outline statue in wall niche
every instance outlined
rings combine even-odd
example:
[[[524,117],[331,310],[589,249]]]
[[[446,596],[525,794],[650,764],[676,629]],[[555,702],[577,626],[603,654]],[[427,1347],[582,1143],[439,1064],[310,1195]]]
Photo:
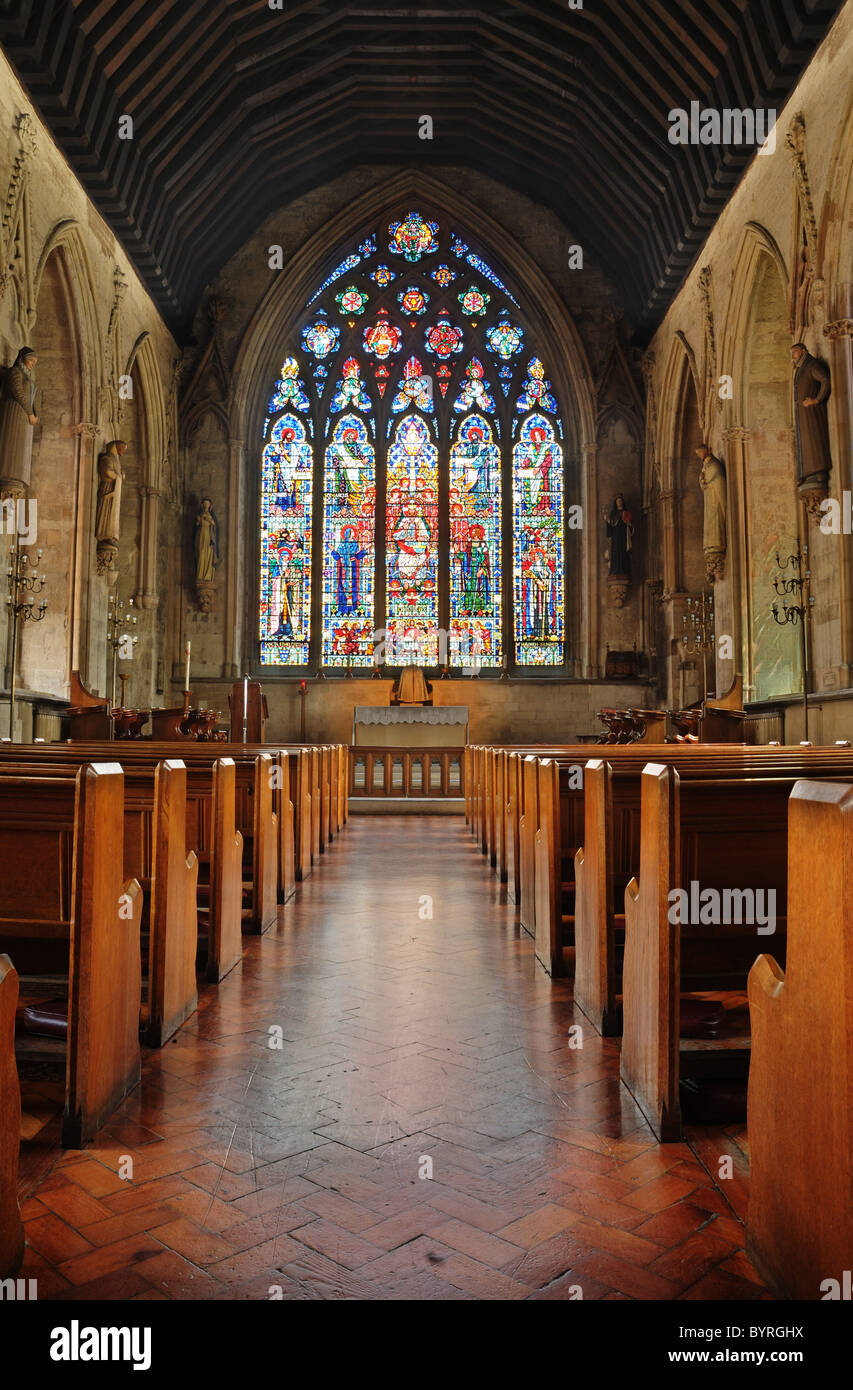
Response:
[[[114,569],[119,547],[122,484],[125,476],[121,460],[127,449],[127,443],[122,440],[112,440],[98,459],[98,484],[95,525],[95,534],[97,545],[97,572],[102,574]]]
[[[624,495],[620,493],[615,498],[610,512],[603,511],[608,540],[609,570],[607,582],[610,601],[613,607],[623,607],[631,584],[631,552],[635,530],[630,512],[626,507]]]
[[[793,385],[793,408],[797,488],[809,514],[819,519],[821,502],[827,498],[831,464],[827,402],[830,394],[830,370],[827,364],[812,356],[803,343],[797,343],[790,349],[794,366]]]
[[[696,455],[702,465],[699,474],[699,484],[703,492],[704,508],[703,547],[707,578],[710,584],[724,577],[727,545],[726,527],[727,513],[727,492],[725,466],[722,461],[713,454],[707,445],[703,443],[696,449]]]
[[[211,612],[215,610],[215,572],[219,562],[218,533],[218,523],[211,499],[206,497],[202,499],[200,509],[195,519],[193,540],[196,582],[196,586],[200,607],[203,612]]]
[[[33,431],[38,419],[35,409],[36,386],[34,372],[38,360],[35,350],[23,346],[12,365],[4,372],[0,392],[0,496],[17,498],[23,496],[30,483]]]

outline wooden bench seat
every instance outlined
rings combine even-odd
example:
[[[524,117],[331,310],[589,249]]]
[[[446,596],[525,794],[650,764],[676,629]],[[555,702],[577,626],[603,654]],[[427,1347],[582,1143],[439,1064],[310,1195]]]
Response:
[[[86,764],[72,777],[3,775],[0,790],[0,850],[5,871],[0,876],[0,951],[9,955],[20,977],[37,977],[42,997],[49,1000],[67,992],[68,1020],[66,1037],[38,1038],[30,1032],[19,1040],[19,1052],[47,1054],[64,1063],[65,1101],[62,1123],[62,1145],[81,1148],[138,1081],[140,1073],[139,1024],[141,980],[139,925],[142,893],[136,880],[125,880],[123,869],[123,772],[117,764]]]

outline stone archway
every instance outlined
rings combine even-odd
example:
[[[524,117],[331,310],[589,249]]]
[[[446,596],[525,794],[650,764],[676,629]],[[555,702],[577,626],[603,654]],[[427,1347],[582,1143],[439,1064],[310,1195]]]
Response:
[[[22,688],[63,698],[66,694],[72,661],[72,624],[65,619],[74,609],[76,533],[78,524],[80,453],[81,436],[76,428],[83,412],[84,361],[75,328],[77,320],[70,268],[63,247],[55,247],[40,266],[33,344],[38,354],[36,410],[40,418],[34,436],[29,502],[37,519],[37,537],[32,544],[44,551],[39,564],[48,578],[41,596],[49,604],[43,621],[23,624],[20,641],[19,680]]]
[[[741,366],[735,382],[744,432],[742,478],[746,532],[744,539],[742,600],[745,619],[745,698],[758,701],[797,691],[801,683],[801,663],[798,637],[792,627],[779,628],[772,614],[777,553],[786,556],[795,551],[801,537],[799,509],[795,496],[792,436],[790,338],[785,279],[771,250],[754,241],[747,286],[741,300],[739,336],[742,344]]]

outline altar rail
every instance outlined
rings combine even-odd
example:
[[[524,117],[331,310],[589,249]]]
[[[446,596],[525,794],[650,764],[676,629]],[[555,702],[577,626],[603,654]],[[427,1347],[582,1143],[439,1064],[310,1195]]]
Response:
[[[370,747],[359,746],[351,749],[349,795],[359,797],[433,797],[464,798],[464,749],[459,747],[425,749]]]

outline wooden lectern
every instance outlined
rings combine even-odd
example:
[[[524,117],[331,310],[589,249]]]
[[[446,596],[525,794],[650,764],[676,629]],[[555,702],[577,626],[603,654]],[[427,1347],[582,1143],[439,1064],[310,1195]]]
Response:
[[[234,683],[229,694],[230,724],[230,742],[243,743],[243,732],[244,712],[246,720],[246,742],[252,744],[261,744],[265,742],[265,724],[268,717],[268,705],[260,683],[256,681],[240,681]]]

